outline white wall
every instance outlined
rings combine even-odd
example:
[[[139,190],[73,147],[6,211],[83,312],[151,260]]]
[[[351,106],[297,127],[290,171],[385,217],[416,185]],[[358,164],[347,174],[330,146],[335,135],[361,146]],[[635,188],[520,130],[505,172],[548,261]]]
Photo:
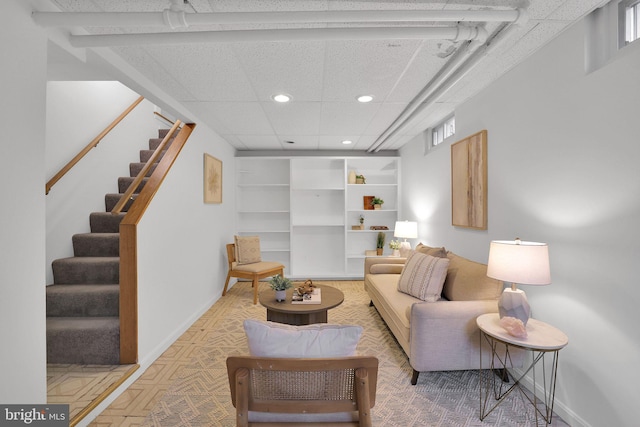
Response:
[[[234,189],[234,149],[205,126],[197,125],[138,227],[138,290],[139,312],[139,348],[140,364],[145,365],[157,357],[213,303],[221,296],[227,269],[225,244],[233,241],[235,204]],[[223,204],[203,204],[203,156],[205,152],[223,161]]]
[[[47,40],[44,33],[32,23],[29,4],[18,0],[0,1],[0,16],[8,17],[0,28],[0,55],[3,59],[0,68],[0,116],[3,121],[0,162],[0,193],[3,199],[0,215],[0,326],[0,402],[4,404],[33,403],[46,403],[45,297],[43,284],[45,280],[45,213],[44,177],[46,58]]]
[[[51,262],[56,259],[73,256],[72,234],[89,232],[89,215],[93,212],[105,212],[105,193],[118,193],[117,178],[130,176],[128,163],[139,162],[139,150],[149,148],[148,139],[158,137],[158,128],[169,127],[156,119],[153,113],[155,106],[145,99],[130,113],[93,149],[75,166],[57,182],[46,197],[47,269],[47,284],[53,284]],[[140,96],[117,81],[76,82],[62,81],[49,81],[47,85],[46,171],[46,180],[53,176]]]
[[[640,156],[640,121],[638,117],[638,102],[640,94],[640,45],[627,47],[608,65],[589,75],[584,74],[584,24],[580,23],[456,110],[456,136],[461,138],[483,129],[488,129],[488,231],[475,231],[451,227],[450,170],[450,145],[439,148],[424,157],[422,143],[416,140],[402,149],[403,173],[403,211],[409,218],[418,220],[420,240],[431,245],[444,245],[448,249],[477,261],[486,262],[490,240],[516,238],[547,242],[550,248],[552,285],[544,287],[525,287],[535,317],[562,329],[569,337],[569,345],[561,351],[555,410],[572,425],[610,426],[631,426],[638,422],[640,339],[638,305],[640,294],[636,264],[640,248],[640,176],[637,169]]]

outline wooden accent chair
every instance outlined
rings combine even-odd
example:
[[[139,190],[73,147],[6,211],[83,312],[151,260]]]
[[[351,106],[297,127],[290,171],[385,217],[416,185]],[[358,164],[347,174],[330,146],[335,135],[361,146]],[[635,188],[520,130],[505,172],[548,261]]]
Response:
[[[237,426],[298,426],[321,425],[348,426],[372,426],[371,409],[375,403],[377,381],[378,359],[374,357],[362,356],[331,358],[266,358],[246,356],[232,356],[227,359],[227,368],[233,405],[236,409]]]
[[[254,296],[253,303],[257,305],[258,295],[258,283],[260,279],[272,276],[277,274],[284,275],[284,265],[277,262],[263,261],[247,264],[238,264],[236,260],[236,252],[234,243],[226,244],[228,264],[228,272],[222,296],[226,295],[229,283],[231,277],[233,277],[251,280],[254,291]]]

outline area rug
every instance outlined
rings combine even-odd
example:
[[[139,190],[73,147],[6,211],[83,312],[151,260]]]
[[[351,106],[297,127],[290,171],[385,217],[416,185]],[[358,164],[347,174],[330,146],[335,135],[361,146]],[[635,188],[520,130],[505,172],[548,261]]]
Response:
[[[407,357],[374,308],[369,306],[369,300],[361,281],[322,282],[337,287],[346,295],[344,303],[329,311],[329,323],[361,325],[365,330],[357,349],[359,354],[376,356],[379,360],[378,381],[375,406],[372,411],[374,426],[413,426],[536,426],[536,419],[533,408],[517,393],[513,393],[482,422],[479,418],[480,406],[479,376],[477,371],[428,372],[420,374],[417,385],[410,384],[412,370]],[[243,328],[243,319],[266,319],[266,309],[260,305],[253,305],[250,284],[240,283],[235,286],[210,309],[186,334],[205,334],[204,339],[193,341],[199,348],[192,352],[193,359],[177,373],[175,381],[146,417],[143,426],[235,426],[235,410],[231,402],[225,362],[228,355],[248,355],[248,347]],[[553,426],[567,425],[554,415]],[[543,426],[545,421],[537,420]]]

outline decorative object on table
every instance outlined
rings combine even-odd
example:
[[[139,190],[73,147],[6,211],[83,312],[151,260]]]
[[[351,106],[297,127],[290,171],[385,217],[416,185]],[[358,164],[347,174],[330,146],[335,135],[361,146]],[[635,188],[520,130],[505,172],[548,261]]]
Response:
[[[352,230],[364,230],[364,217],[365,216],[361,215],[359,217],[359,225],[353,226],[352,225]]]
[[[356,184],[364,184],[366,183],[366,179],[363,175],[359,174],[357,174],[356,177]]]
[[[373,206],[374,210],[381,210],[382,208],[382,204],[384,204],[384,200],[378,197],[374,197],[371,202],[371,203]]]
[[[381,225],[379,226],[370,226],[370,230],[388,230],[390,229],[386,226]]]
[[[364,210],[373,210],[374,208],[372,202],[375,196],[363,196],[363,206]]]
[[[348,175],[348,184],[355,184],[356,182],[356,172],[353,170],[351,170]]]
[[[383,253],[385,241],[386,236],[384,232],[378,232],[377,237],[377,242],[376,251],[377,255],[382,255]]]
[[[313,293],[313,292],[316,288],[311,279],[307,279],[302,285],[298,286],[295,290],[299,295],[303,295]]]
[[[322,302],[321,293],[321,289],[314,287],[312,291],[307,293],[299,293],[298,289],[295,290],[292,295],[292,304],[321,304]]]
[[[389,246],[391,250],[392,248],[392,256],[397,257],[401,256],[400,255],[400,253],[399,249],[401,244],[399,240],[392,240],[389,242]]]
[[[500,319],[506,316],[521,319],[525,327],[530,316],[530,309],[525,292],[517,288],[516,284],[535,285],[547,285],[551,283],[548,250],[548,245],[544,243],[522,241],[517,237],[514,241],[492,241],[490,247],[487,271],[487,276],[505,282],[511,282],[511,287],[504,290],[498,304]]]
[[[487,226],[487,131],[483,130],[451,145],[452,219],[452,226],[486,230]]]
[[[417,238],[417,222],[409,221],[397,221],[395,224],[394,237],[403,238],[404,240],[400,245],[399,249],[401,257],[406,257],[411,249],[411,244],[405,239],[410,238]]]
[[[519,319],[512,317],[506,316],[499,319],[499,325],[502,327],[511,335],[518,338],[527,338],[527,331],[524,323]]]
[[[277,274],[271,278],[270,282],[271,289],[275,290],[276,297],[276,301],[284,301],[286,298],[286,290],[293,287],[292,282],[287,278],[279,274]]]
[[[203,184],[204,190],[204,203],[218,204],[222,203],[222,161],[204,152],[204,180]]]

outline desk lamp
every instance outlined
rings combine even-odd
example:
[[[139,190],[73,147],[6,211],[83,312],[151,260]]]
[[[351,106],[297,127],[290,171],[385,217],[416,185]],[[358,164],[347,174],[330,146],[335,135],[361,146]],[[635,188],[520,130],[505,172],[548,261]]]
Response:
[[[511,287],[505,289],[500,298],[498,304],[500,319],[506,316],[521,319],[525,327],[530,316],[530,309],[525,292],[517,288],[516,284],[533,285],[547,285],[551,283],[548,250],[548,244],[522,241],[518,238],[513,241],[491,241],[487,271],[487,276],[499,280],[511,283]]]
[[[400,243],[400,247],[399,249],[401,257],[406,257],[411,249],[411,244],[405,239],[410,238],[417,238],[417,222],[403,221],[397,221],[395,224],[394,237],[400,238],[404,238],[404,241]]]

